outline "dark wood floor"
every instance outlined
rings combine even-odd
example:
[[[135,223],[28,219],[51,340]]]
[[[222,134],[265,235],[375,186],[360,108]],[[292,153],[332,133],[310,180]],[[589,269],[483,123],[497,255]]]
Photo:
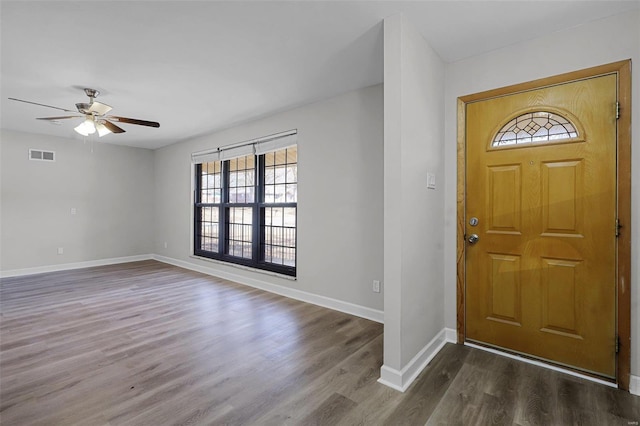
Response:
[[[0,424],[5,425],[207,425],[482,425],[493,424],[544,425],[637,425],[640,418],[640,399],[624,392],[460,345],[447,344],[404,395],[376,382],[382,362],[382,325],[373,322],[152,261],[71,271],[2,279],[0,290]]]

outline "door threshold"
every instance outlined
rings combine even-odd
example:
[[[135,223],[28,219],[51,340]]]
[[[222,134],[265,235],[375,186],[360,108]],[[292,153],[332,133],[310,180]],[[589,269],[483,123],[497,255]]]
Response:
[[[563,368],[555,365],[523,356],[474,343],[466,341],[463,344],[470,347],[492,353],[501,356],[516,360],[548,369],[566,374],[617,389],[618,387],[617,383],[591,376],[587,374],[583,374],[567,368]]]

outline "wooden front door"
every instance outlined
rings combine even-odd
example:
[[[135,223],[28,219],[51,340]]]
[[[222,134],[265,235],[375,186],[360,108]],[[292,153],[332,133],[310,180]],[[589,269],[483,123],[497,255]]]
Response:
[[[617,214],[616,135],[617,74],[612,73],[467,103],[466,108],[465,269],[466,339],[529,355],[614,379],[616,375],[616,223]]]

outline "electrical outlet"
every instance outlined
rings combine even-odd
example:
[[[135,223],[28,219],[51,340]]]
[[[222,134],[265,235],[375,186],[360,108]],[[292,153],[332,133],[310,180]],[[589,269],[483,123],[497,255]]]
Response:
[[[58,255],[62,255],[64,252],[64,251],[63,247],[58,247],[57,249],[57,253]]]
[[[373,283],[372,288],[373,292],[379,293],[380,291],[380,281],[378,280],[374,280]]]
[[[164,248],[167,249],[168,247],[168,243],[165,241],[163,244]]]
[[[73,206],[70,210],[70,214],[72,215],[76,215],[77,213],[77,209],[74,207]]]

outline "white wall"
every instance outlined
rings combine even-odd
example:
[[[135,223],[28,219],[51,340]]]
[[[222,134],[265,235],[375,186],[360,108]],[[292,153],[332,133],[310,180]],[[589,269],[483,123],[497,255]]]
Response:
[[[150,254],[153,247],[151,243],[153,226],[153,152],[149,150],[110,145],[106,142],[90,142],[2,130],[0,149],[1,210],[0,268],[3,272],[31,268]],[[29,148],[56,151],[55,162],[31,161],[27,158]],[[58,246],[63,248],[63,255],[57,255]],[[71,208],[75,208],[77,213],[71,216]]]
[[[418,365],[425,360],[415,359],[444,328],[443,291],[443,212],[444,190],[443,184],[444,86],[444,63],[404,16],[397,15],[384,20],[385,141],[384,152],[384,227],[385,249],[384,253],[385,301],[385,328],[383,382],[402,389],[411,379],[412,373],[422,368]],[[427,188],[427,172],[436,174],[436,190]]]
[[[640,11],[636,11],[593,22],[483,55],[447,65],[445,152],[446,193],[445,202],[445,315],[447,327],[456,328],[456,122],[457,116],[456,99],[461,96],[581,69],[631,58],[634,62],[632,81],[633,126],[632,134],[636,140],[640,134],[640,60]],[[640,375],[640,263],[638,259],[640,251],[640,148],[633,142],[632,157],[632,272],[632,353],[631,374]]]
[[[240,282],[262,282],[302,291],[379,311],[383,308],[383,293],[372,293],[372,281],[383,277],[383,240],[382,221],[383,199],[383,110],[382,85],[377,85],[285,112],[209,135],[167,146],[156,151],[155,164],[155,254],[208,269],[212,274],[235,275]],[[192,209],[190,202],[191,175],[190,153],[290,130],[298,129],[299,195],[298,204],[298,250],[297,281],[282,278],[190,257]]]

